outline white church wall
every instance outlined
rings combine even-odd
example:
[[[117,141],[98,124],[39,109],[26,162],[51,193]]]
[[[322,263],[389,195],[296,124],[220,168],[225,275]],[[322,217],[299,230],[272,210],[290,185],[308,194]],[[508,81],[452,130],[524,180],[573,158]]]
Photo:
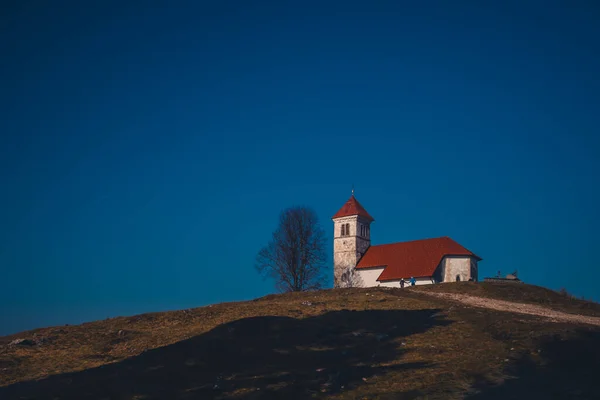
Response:
[[[377,279],[381,274],[385,267],[380,268],[358,269],[356,270],[359,274],[362,280],[363,287],[375,287],[379,285]]]
[[[478,263],[476,258],[472,257],[471,258],[470,262],[471,266],[471,277],[476,281],[478,281]]]
[[[473,269],[477,270],[476,261],[473,257],[447,256],[440,262],[441,274],[443,278],[443,282],[455,282],[458,275],[460,277],[460,281],[467,281],[471,278]],[[477,279],[476,275],[472,278]]]
[[[376,280],[380,276],[384,269],[382,266],[381,268],[377,268],[361,269],[356,270],[359,274],[362,280],[363,287],[378,287],[376,286],[400,288],[400,280],[395,280],[380,282]],[[427,277],[421,277],[416,279],[415,285],[423,285],[432,284],[431,278]],[[405,281],[406,281],[405,286],[410,286],[409,280],[411,278],[406,276]]]
[[[377,282],[383,287],[387,287],[400,288],[400,280],[391,280],[393,281]],[[415,281],[415,285],[426,285],[431,284],[433,283],[430,277],[421,277],[419,278],[415,278],[416,282]],[[411,286],[409,281],[410,277],[409,276],[407,280],[405,277],[405,287]]]

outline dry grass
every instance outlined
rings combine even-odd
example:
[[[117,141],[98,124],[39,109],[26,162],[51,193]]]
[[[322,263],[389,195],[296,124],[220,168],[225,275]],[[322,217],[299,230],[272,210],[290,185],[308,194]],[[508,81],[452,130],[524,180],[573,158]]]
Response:
[[[341,289],[270,296],[247,302],[221,304],[188,310],[117,318],[80,325],[40,329],[0,339],[0,399],[184,399],[333,398],[337,399],[488,398],[591,398],[600,394],[592,382],[600,363],[600,329],[582,325],[552,323],[537,317],[470,307],[425,295],[423,291],[445,291],[549,306],[562,312],[597,313],[597,304],[586,305],[557,297],[542,288],[519,284],[518,290],[495,284],[455,283],[406,289]],[[43,342],[32,346],[8,346],[16,337]]]
[[[413,290],[424,291],[468,294],[473,296],[496,299],[528,304],[541,305],[557,311],[590,316],[600,317],[600,303],[578,299],[566,293],[562,293],[538,286],[512,283],[503,283],[483,282],[479,283],[467,282],[458,282],[453,284],[418,286],[411,288]]]

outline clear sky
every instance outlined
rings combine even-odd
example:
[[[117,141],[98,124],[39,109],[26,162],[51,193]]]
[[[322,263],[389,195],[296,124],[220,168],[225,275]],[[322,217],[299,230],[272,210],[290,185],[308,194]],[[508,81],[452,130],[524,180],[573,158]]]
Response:
[[[330,218],[348,198],[354,183],[358,199],[376,220],[371,228],[373,245],[448,235],[482,257],[480,277],[517,270],[524,281],[600,300],[598,254],[600,143],[600,4],[595,1],[174,1],[18,1],[3,2],[0,14],[0,335],[37,327],[255,298],[274,291],[272,283],[261,279],[253,268],[255,254],[269,240],[282,208],[297,205],[313,206],[328,234],[331,259],[333,231]]]

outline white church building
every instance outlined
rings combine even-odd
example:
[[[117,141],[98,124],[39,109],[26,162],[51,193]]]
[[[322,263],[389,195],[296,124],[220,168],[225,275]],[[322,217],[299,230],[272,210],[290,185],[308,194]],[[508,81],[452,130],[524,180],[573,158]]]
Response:
[[[449,237],[442,237],[379,245],[371,245],[370,234],[370,225],[374,220],[353,195],[332,218],[334,225],[334,287],[360,286],[365,287],[381,286],[398,287],[401,279],[408,281],[413,276],[417,285],[447,282],[478,280],[478,263],[482,259]]]

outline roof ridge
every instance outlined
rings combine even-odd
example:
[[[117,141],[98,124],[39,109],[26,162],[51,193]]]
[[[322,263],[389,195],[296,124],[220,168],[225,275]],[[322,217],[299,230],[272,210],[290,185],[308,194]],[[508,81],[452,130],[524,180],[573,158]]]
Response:
[[[432,240],[447,239],[449,239],[457,243],[456,241],[448,236],[441,236],[439,237],[434,237],[404,241],[396,242],[373,245],[370,247],[376,247],[392,245],[397,244],[401,244],[417,242]]]

